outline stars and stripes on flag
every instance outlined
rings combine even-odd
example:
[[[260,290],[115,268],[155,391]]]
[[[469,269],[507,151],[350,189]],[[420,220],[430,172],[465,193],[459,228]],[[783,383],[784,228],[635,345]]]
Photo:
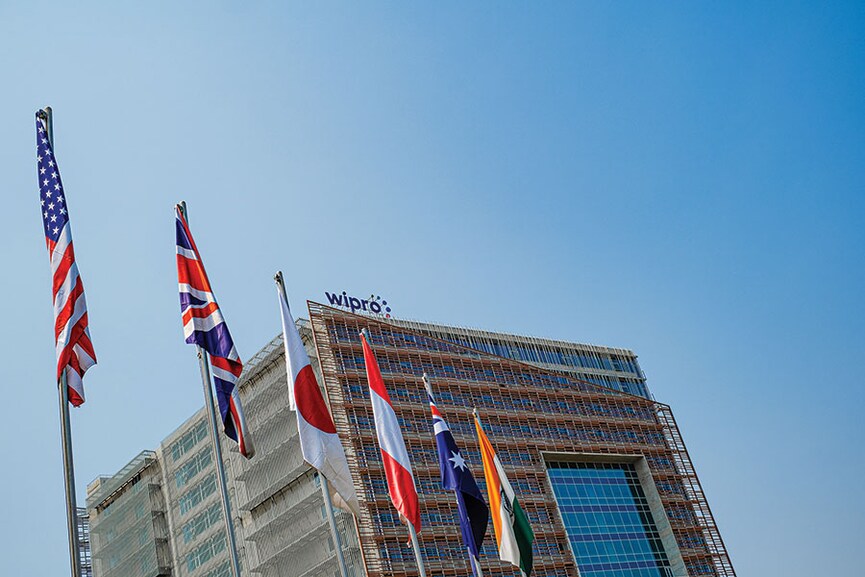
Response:
[[[301,450],[305,460],[316,469],[327,479],[331,496],[335,505],[356,515],[360,514],[359,504],[343,446],[337,434],[333,420],[326,405],[310,362],[282,289],[278,283],[277,290],[281,312],[289,393],[289,402],[291,409],[296,411]]]
[[[225,433],[238,443],[240,452],[245,458],[251,458],[255,453],[245,422],[237,385],[243,366],[214,295],[201,258],[180,205],[175,208],[176,214],[176,243],[179,292],[184,334],[187,343],[198,345],[208,353]]]
[[[391,499],[403,520],[412,525],[416,532],[420,532],[421,528],[418,494],[409,458],[397,418],[387,391],[375,356],[365,335],[361,334],[367,377],[369,384],[377,438],[380,448]]]
[[[527,517],[518,502],[514,491],[506,476],[504,469],[482,427],[476,414],[475,425],[482,456],[491,515],[501,560],[507,561],[520,569],[522,575],[527,577],[531,574],[533,560],[532,547],[534,536]]]
[[[444,418],[436,405],[428,377],[424,373],[423,380],[428,394],[439,461],[443,489],[454,491],[456,496],[463,542],[474,559],[472,570],[477,575],[475,568],[479,558],[481,546],[485,536],[489,517],[489,511],[478,486],[465,460],[457,447],[452,434]]]
[[[36,118],[37,140],[37,164],[43,225],[53,277],[52,289],[55,326],[55,349],[57,361],[57,380],[65,374],[69,402],[75,406],[81,405],[85,399],[82,379],[86,371],[97,362],[89,332],[88,315],[83,284],[76,264],[66,197],[54,153],[42,115],[37,111]]]

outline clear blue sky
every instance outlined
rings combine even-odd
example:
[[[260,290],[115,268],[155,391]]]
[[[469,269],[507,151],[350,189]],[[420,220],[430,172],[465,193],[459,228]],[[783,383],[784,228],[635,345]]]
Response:
[[[182,341],[174,262],[173,203],[188,200],[191,224],[242,357],[248,358],[280,330],[272,274],[283,267],[294,303],[332,291],[383,294],[399,316],[630,348],[637,352],[656,397],[673,407],[739,576],[860,575],[865,509],[858,487],[864,477],[865,226],[865,4],[850,2],[671,3],[615,2],[365,3],[204,2],[48,3],[36,1],[0,3],[0,179],[5,313],[0,339],[5,356],[2,468],[4,574],[28,577],[66,574],[66,550],[48,263],[40,221],[35,169],[33,112],[47,103],[55,107],[56,150],[67,194],[99,363],[86,377],[88,404],[72,413],[79,494],[97,474],[114,472],[142,448],[152,448],[202,403],[195,352]]]

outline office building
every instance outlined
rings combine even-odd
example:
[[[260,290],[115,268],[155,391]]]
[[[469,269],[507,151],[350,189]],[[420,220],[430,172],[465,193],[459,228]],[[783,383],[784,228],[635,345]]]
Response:
[[[222,512],[221,498],[218,488],[207,414],[202,408],[163,441],[156,451],[144,450],[113,476],[99,477],[88,486],[87,505],[92,524],[91,531],[95,575],[99,577],[159,577],[163,576],[230,577],[229,556]],[[244,559],[243,523],[238,517],[235,521],[241,564]],[[229,499],[234,500],[234,488],[229,484]],[[224,453],[230,450],[230,442],[222,446]]]
[[[411,549],[406,546],[406,533],[389,501],[374,430],[361,346],[357,334],[368,327],[382,373],[401,424],[420,492],[423,529],[419,540],[432,575],[465,575],[471,572],[460,538],[453,495],[441,489],[429,407],[420,377],[425,371],[432,379],[438,403],[469,465],[480,475],[481,459],[470,416],[476,407],[535,532],[533,576],[583,575],[592,577],[731,576],[735,573],[669,407],[651,399],[634,355],[627,351],[533,339],[528,347],[525,338],[363,317],[314,303],[309,308],[314,340],[337,430],[345,443],[362,506],[358,535],[368,575],[377,576],[413,575],[416,571]],[[514,568],[497,560],[491,527],[481,560],[485,576],[515,575]],[[630,380],[640,388],[629,394],[609,385]],[[489,353],[491,342],[500,345]]]
[[[166,513],[170,530],[174,577],[231,577],[230,557],[211,437],[209,431],[211,426],[207,412],[202,408],[162,442],[158,452],[163,471],[163,493],[166,505]],[[246,553],[243,532],[244,527],[236,501],[231,462],[226,456],[237,449],[236,444],[220,433],[219,437],[224,460],[240,565],[244,567]]]
[[[230,457],[240,509],[245,517],[249,570],[257,577],[339,577],[336,554],[327,519],[318,476],[303,460],[300,450],[295,414],[289,409],[287,381],[282,336],[277,336],[245,365],[244,375],[239,383],[249,431],[256,445],[256,457],[248,461],[235,452]],[[336,508],[336,520],[350,577],[364,576],[363,563],[352,516]],[[318,370],[309,323],[301,319],[298,323],[299,331],[309,353],[314,370]]]
[[[669,407],[653,400],[635,355],[627,350],[359,315],[310,302],[310,321],[298,321],[300,331],[329,403],[352,470],[362,510],[359,520],[338,511],[337,522],[350,577],[414,576],[417,572],[407,533],[389,499],[375,434],[358,331],[368,327],[381,370],[403,428],[421,500],[422,525],[420,540],[428,575],[469,575],[471,571],[460,536],[453,494],[441,489],[429,408],[420,377],[425,371],[432,379],[437,401],[470,467],[483,486],[482,466],[470,413],[476,407],[535,532],[533,576],[584,576],[589,577],[730,577],[735,573]],[[277,336],[247,362],[239,386],[257,455],[248,461],[227,443],[222,446],[245,577],[339,577],[335,554],[317,476],[301,458],[294,414],[289,410],[282,338]],[[221,520],[203,409],[166,440],[157,452],[163,517],[174,575],[212,577],[229,576]],[[515,576],[518,570],[498,560],[491,524],[480,558],[485,577]],[[94,560],[101,555],[94,535]]]
[[[76,512],[77,532],[79,552],[80,577],[93,577],[90,538],[90,531],[89,516],[86,508],[81,507],[77,507]]]
[[[94,575],[100,577],[166,577],[171,575],[171,554],[168,542],[169,531],[165,514],[165,504],[161,489],[162,478],[160,465],[154,451],[142,451],[113,476],[99,477],[87,486],[87,507],[90,520],[90,532]]]

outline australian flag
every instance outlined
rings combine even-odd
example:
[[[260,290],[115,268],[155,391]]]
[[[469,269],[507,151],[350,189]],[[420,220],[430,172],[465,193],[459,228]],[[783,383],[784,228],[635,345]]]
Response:
[[[454,491],[457,499],[463,541],[473,559],[472,572],[477,575],[476,567],[482,543],[486,532],[489,516],[489,510],[467,464],[456,445],[455,441],[442,415],[437,408],[428,377],[424,374],[423,379],[428,394],[433,420],[433,426],[438,452],[443,489]]]

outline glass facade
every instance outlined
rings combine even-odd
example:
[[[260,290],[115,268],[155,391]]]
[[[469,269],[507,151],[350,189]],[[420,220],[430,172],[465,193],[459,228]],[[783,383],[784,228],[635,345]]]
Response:
[[[171,551],[165,537],[168,533],[168,527],[164,516],[165,506],[160,484],[162,478],[160,465],[153,451],[143,451],[131,461],[115,476],[100,478],[89,486],[87,499],[92,549],[93,574],[102,577],[163,577],[171,575]]]
[[[217,463],[211,437],[208,413],[203,407],[161,443],[158,455],[163,469],[163,488],[166,504],[166,516],[171,526],[170,545],[173,551],[175,563],[172,572],[172,577],[220,577],[223,570],[228,568],[229,554],[225,539],[225,524],[216,467]],[[235,498],[236,490],[233,484],[232,467],[230,461],[226,467],[229,497],[232,509],[240,562],[246,559],[243,526],[238,517],[240,513]],[[225,436],[220,433],[219,437],[224,455],[231,453],[225,442]]]
[[[79,549],[79,564],[81,577],[93,577],[90,537],[90,518],[86,508],[79,507],[76,512],[78,541]]]
[[[208,438],[208,424],[206,420],[202,419],[189,431],[184,434],[176,441],[171,444],[169,451],[172,457],[172,461],[179,461],[185,454],[191,450],[200,442]]]
[[[503,335],[482,331],[407,321],[392,321],[443,340],[497,356],[577,375],[582,379],[601,386],[648,398],[652,398],[635,354],[627,350],[572,343],[514,335]]]
[[[581,577],[668,577],[672,575],[671,567],[634,466],[630,464],[606,463],[568,463],[549,463],[548,473]]]
[[[181,496],[179,500],[179,509],[182,516],[186,514],[209,496],[216,492],[217,486],[215,473],[212,473],[203,480]]]

